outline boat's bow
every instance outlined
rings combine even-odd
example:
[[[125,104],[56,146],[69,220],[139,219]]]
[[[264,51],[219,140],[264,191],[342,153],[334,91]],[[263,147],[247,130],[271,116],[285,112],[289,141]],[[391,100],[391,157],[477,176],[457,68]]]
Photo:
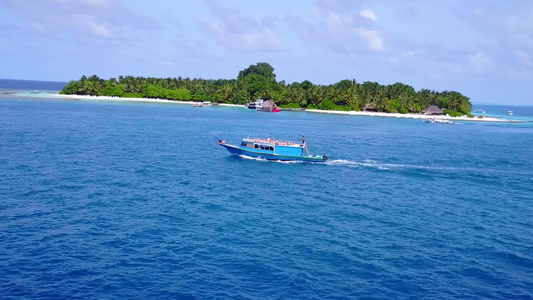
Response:
[[[219,140],[217,143],[217,145],[219,145],[225,148],[232,154],[238,155],[242,154],[242,151],[238,146],[227,144],[226,143],[224,140]]]

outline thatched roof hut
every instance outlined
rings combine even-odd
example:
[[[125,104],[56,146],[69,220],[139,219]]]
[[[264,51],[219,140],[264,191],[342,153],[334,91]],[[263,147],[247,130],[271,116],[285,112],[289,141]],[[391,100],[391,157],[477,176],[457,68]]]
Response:
[[[276,106],[274,102],[270,100],[267,100],[262,103],[262,107],[261,110],[264,111],[272,112],[274,108]]]
[[[443,115],[444,113],[444,109],[442,109],[435,105],[432,105],[430,106],[424,110],[424,113],[427,115]]]
[[[375,112],[377,111],[376,106],[374,103],[370,103],[366,104],[363,111],[370,111]]]

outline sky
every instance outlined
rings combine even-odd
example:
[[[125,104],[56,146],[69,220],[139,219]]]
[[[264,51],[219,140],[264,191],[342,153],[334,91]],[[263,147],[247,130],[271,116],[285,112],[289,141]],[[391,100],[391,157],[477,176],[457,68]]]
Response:
[[[235,79],[241,70],[259,62],[269,63],[275,70],[276,80],[290,83],[308,80],[315,84],[328,85],[347,79],[359,82],[374,81],[384,85],[400,82],[413,86],[417,91],[421,89],[458,91],[476,103],[533,105],[533,1],[529,0],[287,0],[202,0],[194,1],[170,0],[0,0],[0,78],[57,81],[77,80],[83,75],[95,75],[107,79],[124,75],[164,78],[171,77],[214,79]]]

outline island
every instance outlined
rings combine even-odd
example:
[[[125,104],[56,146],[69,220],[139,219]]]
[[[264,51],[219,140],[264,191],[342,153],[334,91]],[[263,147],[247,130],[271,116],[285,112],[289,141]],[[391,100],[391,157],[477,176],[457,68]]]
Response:
[[[456,91],[437,91],[426,89],[416,90],[411,86],[398,82],[389,86],[370,81],[359,83],[354,79],[341,81],[330,85],[316,85],[307,80],[288,84],[284,81],[277,81],[274,69],[270,64],[261,62],[240,71],[236,79],[216,79],[164,78],[121,76],[118,78],[102,79],[95,75],[71,81],[60,91],[61,95],[116,97],[124,99],[159,99],[182,102],[211,102],[220,104],[241,105],[260,99],[273,101],[277,106],[287,109],[304,109],[317,112],[330,112],[356,115],[403,116],[420,118],[430,111],[439,111],[438,115],[470,119],[475,118],[471,113],[472,106],[469,98]]]

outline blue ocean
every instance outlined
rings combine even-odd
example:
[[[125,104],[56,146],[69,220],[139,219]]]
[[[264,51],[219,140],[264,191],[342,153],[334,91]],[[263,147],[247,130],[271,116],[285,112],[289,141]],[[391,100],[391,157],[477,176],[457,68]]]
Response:
[[[185,105],[111,101],[57,99],[52,92],[61,89],[42,82],[28,83],[22,88],[0,80],[0,298],[5,299],[307,299],[533,299],[533,123],[492,123],[430,124],[417,120],[288,112],[272,113],[258,112],[242,108],[214,106],[198,108]],[[221,138],[234,145],[247,136],[295,140],[305,136],[311,154],[328,155],[327,163],[284,163],[234,157],[216,143]],[[524,120],[533,120],[533,107],[484,107],[487,114],[504,114],[508,109]]]

